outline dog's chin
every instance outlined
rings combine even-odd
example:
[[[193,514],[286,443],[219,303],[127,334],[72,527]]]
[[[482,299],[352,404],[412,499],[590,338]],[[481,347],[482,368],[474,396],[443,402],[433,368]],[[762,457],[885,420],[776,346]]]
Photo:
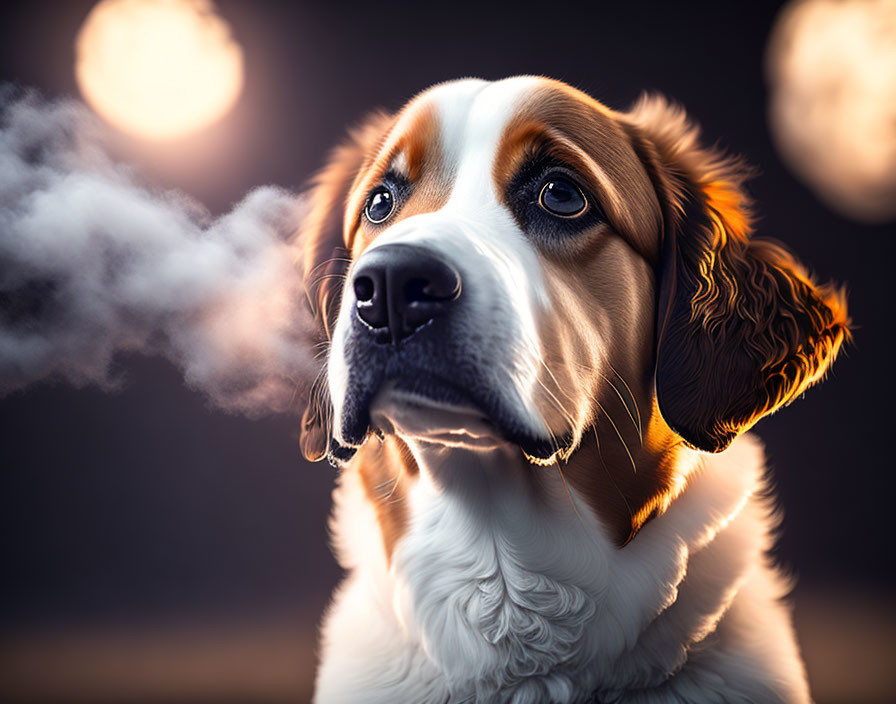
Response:
[[[484,413],[471,404],[439,401],[389,385],[377,394],[370,408],[371,424],[375,429],[387,434],[396,434],[408,440],[430,445],[479,451],[495,450],[509,445],[500,432]]]

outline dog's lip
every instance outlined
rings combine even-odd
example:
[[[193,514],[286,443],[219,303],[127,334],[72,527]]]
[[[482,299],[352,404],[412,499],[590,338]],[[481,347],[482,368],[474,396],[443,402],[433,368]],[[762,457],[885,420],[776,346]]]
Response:
[[[418,392],[401,388],[390,382],[385,385],[376,396],[370,406],[370,415],[373,426],[386,433],[397,433],[427,442],[450,446],[495,447],[505,442],[500,432],[488,416],[470,400],[463,399],[459,394],[452,394],[451,400],[438,400]]]
[[[546,465],[560,452],[570,450],[573,440],[572,435],[542,437],[529,431],[517,421],[507,417],[499,403],[482,398],[475,387],[460,385],[430,372],[405,369],[402,373],[383,382],[367,401],[355,406],[343,427],[349,430],[344,439],[332,435],[328,456],[334,465],[347,461],[352,457],[370,430],[386,433],[397,432],[408,437],[449,447],[463,447],[471,449],[492,449],[508,445],[517,446],[532,462]],[[396,393],[390,406],[386,408],[390,393]],[[403,421],[404,428],[396,428],[396,421]],[[412,427],[414,423],[423,423],[422,427]]]

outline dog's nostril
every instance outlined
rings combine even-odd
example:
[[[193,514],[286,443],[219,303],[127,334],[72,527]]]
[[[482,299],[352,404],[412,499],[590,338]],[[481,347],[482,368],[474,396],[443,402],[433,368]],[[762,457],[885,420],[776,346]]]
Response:
[[[422,302],[448,302],[458,297],[460,293],[460,281],[455,271],[447,268],[432,270],[428,278],[418,277],[413,278],[406,282],[404,289],[405,300],[409,303]]]
[[[367,276],[360,276],[354,280],[354,290],[356,297],[359,301],[366,302],[372,300],[375,292],[375,286],[373,280]]]
[[[430,284],[429,279],[419,278],[412,278],[405,283],[404,291],[405,299],[408,303],[434,300],[432,296],[428,294],[427,289]]]

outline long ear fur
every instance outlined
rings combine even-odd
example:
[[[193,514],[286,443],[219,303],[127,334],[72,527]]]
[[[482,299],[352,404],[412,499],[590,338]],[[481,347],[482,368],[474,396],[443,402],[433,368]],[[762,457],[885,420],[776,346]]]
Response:
[[[313,178],[307,195],[311,208],[301,227],[298,235],[303,245],[303,258],[301,262],[307,298],[319,330],[322,346],[329,340],[340,300],[344,279],[350,260],[350,253],[343,246],[343,228],[347,198],[355,181],[365,164],[372,159],[392,120],[386,113],[377,112],[370,115],[356,128],[350,131],[349,138],[331,152],[327,165]],[[325,380],[321,375],[314,385],[302,421],[300,444],[306,458],[314,462],[325,457],[329,438],[328,420],[329,412],[329,400],[326,393]]]
[[[749,203],[741,185],[749,173],[740,161],[700,146],[698,129],[688,121],[683,110],[658,97],[643,97],[627,116],[633,141],[656,186],[665,214],[657,317],[656,388],[660,410],[667,424],[694,448],[717,453],[763,416],[786,404],[823,376],[850,332],[844,292],[831,284],[817,285],[798,262],[776,241],[751,238]]]

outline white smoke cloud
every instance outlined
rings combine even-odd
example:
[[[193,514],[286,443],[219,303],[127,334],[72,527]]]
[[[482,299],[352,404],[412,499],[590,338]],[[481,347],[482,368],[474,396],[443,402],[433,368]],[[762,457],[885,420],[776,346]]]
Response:
[[[882,222],[896,217],[896,0],[798,0],[787,5],[776,22],[769,41],[766,65],[770,91],[769,119],[778,150],[793,170],[835,210],[861,221]]]
[[[112,366],[117,354],[128,352],[163,355],[183,370],[186,381],[224,409],[255,415],[288,410],[295,394],[304,391],[316,372],[312,351],[313,330],[305,302],[294,233],[302,212],[302,199],[272,186],[254,189],[227,214],[215,219],[185,195],[142,188],[128,169],[112,161],[103,150],[102,128],[79,102],[47,100],[3,86],[0,90],[0,396],[43,380],[65,380],[75,385],[94,384],[113,388],[119,380]]]

